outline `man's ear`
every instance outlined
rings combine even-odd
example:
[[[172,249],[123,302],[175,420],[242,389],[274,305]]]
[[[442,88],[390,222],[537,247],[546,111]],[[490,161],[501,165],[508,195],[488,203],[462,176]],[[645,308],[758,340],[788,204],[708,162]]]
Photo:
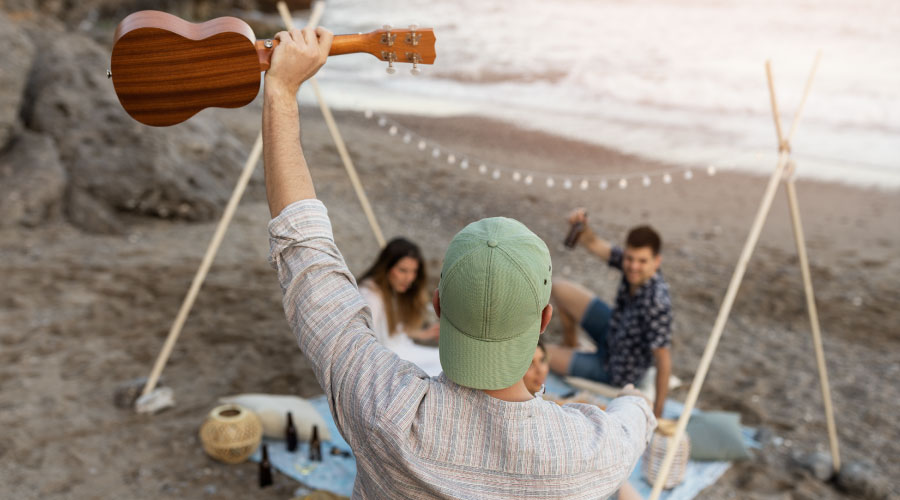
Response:
[[[433,294],[433,298],[432,301],[435,312],[438,318],[440,318],[440,312],[441,312],[440,308],[439,289],[436,288]]]
[[[552,305],[548,303],[542,311],[541,323],[541,327],[540,331],[541,335],[547,327],[551,319],[552,315],[553,309]]]

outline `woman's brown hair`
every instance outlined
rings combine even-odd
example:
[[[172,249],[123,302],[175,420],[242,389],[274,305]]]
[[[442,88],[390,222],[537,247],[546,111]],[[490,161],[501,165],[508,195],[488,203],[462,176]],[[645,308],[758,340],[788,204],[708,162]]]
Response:
[[[388,242],[371,267],[358,278],[359,283],[366,279],[371,279],[380,291],[385,307],[389,334],[393,335],[397,331],[397,327],[400,323],[408,330],[417,330],[422,326],[426,306],[428,299],[425,289],[427,278],[424,259],[418,246],[403,238],[395,238]],[[418,265],[416,278],[406,291],[400,294],[396,294],[391,287],[388,277],[389,272],[403,257],[410,257],[417,261]]]

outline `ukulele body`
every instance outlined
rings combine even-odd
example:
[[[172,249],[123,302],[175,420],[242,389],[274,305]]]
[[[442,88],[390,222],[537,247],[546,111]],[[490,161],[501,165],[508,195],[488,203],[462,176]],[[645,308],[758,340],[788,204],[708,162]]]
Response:
[[[138,121],[153,126],[168,126],[183,122],[206,107],[238,108],[250,103],[258,95],[260,84],[260,63],[252,30],[244,21],[233,17],[223,17],[197,24],[186,21],[166,13],[155,11],[141,11],[128,16],[119,25],[115,33],[111,62],[112,78],[116,93],[122,105],[130,115]]]

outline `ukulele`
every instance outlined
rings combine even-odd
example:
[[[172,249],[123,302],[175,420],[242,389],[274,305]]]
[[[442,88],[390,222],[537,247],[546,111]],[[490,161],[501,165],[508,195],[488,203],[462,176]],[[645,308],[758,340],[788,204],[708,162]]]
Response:
[[[115,31],[110,70],[107,74],[124,109],[137,121],[152,126],[168,126],[180,123],[207,107],[238,108],[250,103],[259,92],[261,71],[268,70],[272,53],[280,41],[273,39],[257,40],[248,24],[235,17],[222,17],[201,23],[192,23],[161,11],[138,11],[122,20]],[[356,35],[336,35],[328,56],[367,52],[388,63],[388,73],[395,73],[394,63],[412,63],[412,74],[419,74],[418,64],[432,64],[435,59],[435,38],[432,28],[392,29],[387,25],[383,29]]]

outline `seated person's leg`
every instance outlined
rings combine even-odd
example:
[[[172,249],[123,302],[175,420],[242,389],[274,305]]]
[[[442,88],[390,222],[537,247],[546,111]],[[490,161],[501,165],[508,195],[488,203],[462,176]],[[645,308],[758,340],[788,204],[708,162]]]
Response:
[[[576,327],[580,324],[585,313],[594,298],[593,294],[581,285],[565,280],[553,280],[551,296],[551,301],[554,306],[554,312],[558,314],[563,325],[563,345],[570,347],[576,347]]]
[[[597,350],[593,353],[575,352],[570,348],[555,346],[547,346],[550,362],[550,368],[555,373],[565,375],[571,375],[609,384],[610,378],[606,370],[607,350],[607,342],[606,338],[611,311],[605,303],[596,298],[592,298],[582,316],[580,325],[590,336],[596,344]]]

